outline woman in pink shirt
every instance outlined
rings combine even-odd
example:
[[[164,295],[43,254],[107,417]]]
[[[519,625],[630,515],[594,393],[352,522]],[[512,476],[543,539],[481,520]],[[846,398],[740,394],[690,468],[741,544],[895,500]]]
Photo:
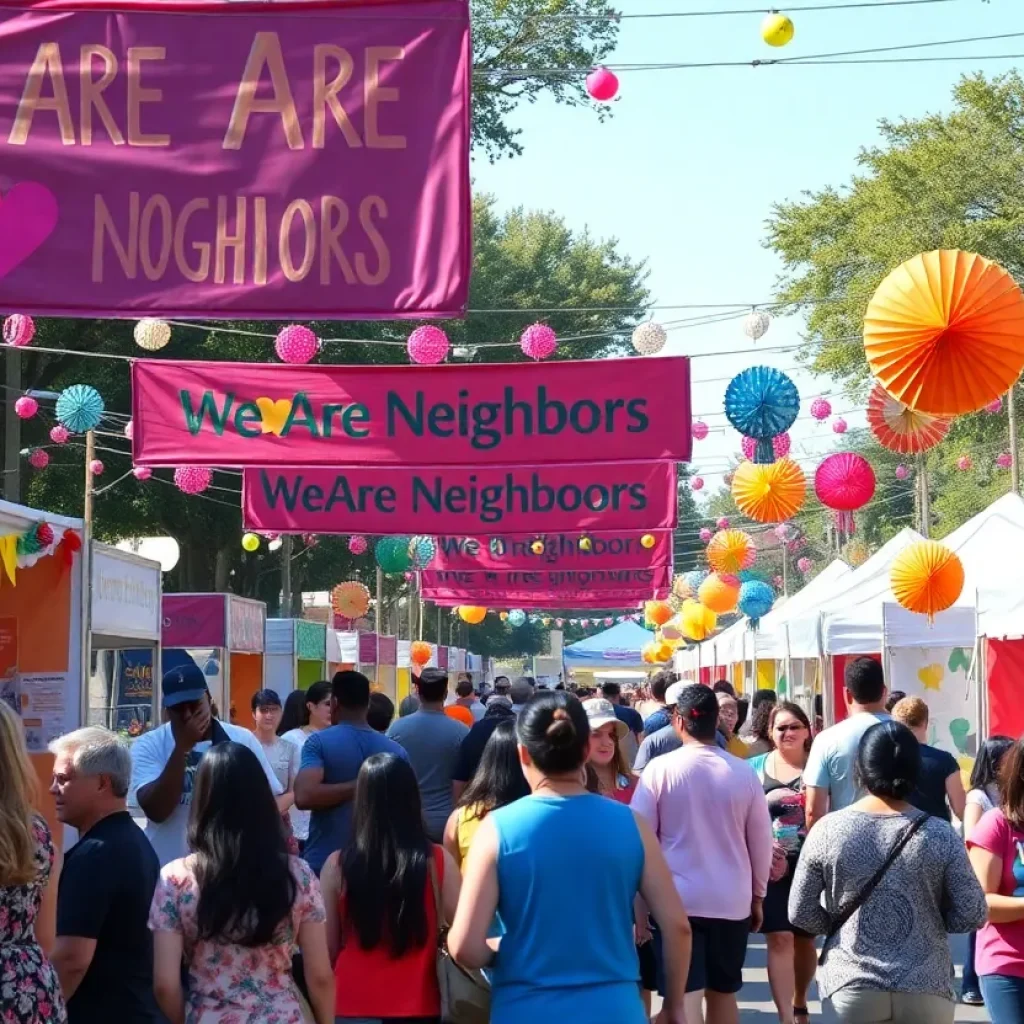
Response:
[[[1024,1024],[1024,740],[1020,740],[1006,753],[1002,760],[1000,784],[1000,806],[984,813],[967,840],[972,865],[986,895],[989,922],[978,932],[974,966],[980,979],[982,994],[993,1024]]]

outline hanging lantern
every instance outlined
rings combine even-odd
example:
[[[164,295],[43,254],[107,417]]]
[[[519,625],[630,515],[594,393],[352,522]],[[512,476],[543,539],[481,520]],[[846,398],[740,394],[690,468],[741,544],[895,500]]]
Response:
[[[368,548],[368,543],[365,537],[358,535],[354,535],[349,538],[347,546],[350,553],[357,556],[365,553]]]
[[[696,440],[702,440],[706,439],[709,433],[709,427],[703,420],[697,420],[693,422],[691,429],[692,437]]]
[[[599,102],[609,102],[616,96],[619,88],[619,82],[617,78],[610,70],[603,66],[598,66],[588,74],[585,81],[586,89],[590,97]]]
[[[565,622],[564,618],[555,618],[555,624],[557,628],[561,628],[564,626]]]
[[[56,444],[62,445],[66,443],[70,436],[70,432],[63,426],[58,424],[51,428],[49,432],[49,436],[52,442]]]
[[[727,388],[725,398],[725,412],[730,423],[743,434],[756,441],[754,461],[765,463],[774,461],[772,439],[788,430],[795,420],[799,410],[799,393],[788,376],[770,367],[756,366],[743,371],[732,379]]]
[[[588,536],[584,536],[579,539],[578,545],[580,550],[584,552],[588,552],[592,550],[592,541]]]
[[[14,410],[19,419],[29,419],[33,417],[37,414],[39,408],[37,400],[27,395],[18,398],[14,404]]]
[[[358,619],[366,615],[370,605],[371,596],[368,588],[359,581],[352,580],[340,583],[334,587],[331,593],[331,605],[334,612],[341,617],[351,620]]]
[[[89,464],[89,471],[92,476],[99,476],[104,473],[105,469],[104,463],[98,459],[92,459]]]
[[[29,344],[34,338],[36,329],[32,317],[24,314],[11,314],[4,320],[2,332],[4,344],[14,347],[23,347]]]
[[[99,425],[104,411],[104,402],[98,391],[90,385],[76,384],[65,389],[56,401],[56,414],[59,421],[72,433],[84,433],[94,429]]]
[[[800,572],[805,575],[813,570],[814,564],[813,560],[805,556],[800,558],[797,563],[797,567]]]
[[[914,411],[888,394],[880,385],[875,384],[870,394],[867,407],[867,420],[873,435],[886,449],[902,454],[911,454],[923,452],[933,447],[945,438],[951,425],[949,420]]]
[[[427,536],[415,536],[410,539],[408,548],[411,565],[414,570],[425,570],[435,558],[437,554],[437,546],[433,537]]]
[[[852,541],[846,545],[843,556],[845,561],[852,567],[858,567],[864,563],[869,556],[869,551],[867,545],[860,539]]]
[[[152,471],[149,467],[135,466],[132,471],[134,477],[141,482],[144,482],[148,480],[152,477]]]
[[[311,548],[316,547],[319,542],[317,535],[312,533],[306,533],[301,535],[301,539],[306,547]]]
[[[836,512],[836,521],[838,528],[848,535],[854,532],[853,512],[867,503],[874,495],[876,483],[875,474],[869,462],[857,453],[843,452],[828,456],[818,467],[815,476],[815,492],[822,503]]]
[[[704,527],[699,532],[699,537],[702,542],[706,544],[712,539],[713,533],[711,529]]]
[[[530,358],[538,361],[550,357],[557,349],[557,337],[555,332],[549,325],[537,323],[526,328],[523,332],[520,339],[520,345],[522,352]]]
[[[1013,460],[1012,455],[1008,452],[1002,452],[997,456],[996,461],[997,466],[1001,469],[1011,469]]]
[[[784,578],[780,575],[776,575],[773,579],[773,584],[777,590],[781,590],[784,585]]]
[[[203,467],[185,466],[176,468],[174,472],[174,481],[179,490],[188,495],[196,495],[205,491],[211,486],[213,477],[213,470]]]
[[[750,462],[742,462],[735,472],[731,489],[732,497],[743,514],[760,523],[775,523],[791,518],[803,505],[806,493],[806,480],[803,472],[797,463],[787,457],[771,464],[761,465]]]
[[[165,321],[154,318],[143,318],[136,323],[133,332],[134,340],[139,347],[147,351],[158,351],[162,349],[169,343],[171,336],[171,326]]]
[[[985,406],[985,410],[988,414],[993,415],[999,414],[1002,410],[1003,405],[1002,398],[997,398]]]
[[[896,465],[896,467],[894,472],[897,480],[903,481],[907,479],[910,474],[909,468],[903,464]]]
[[[471,625],[476,625],[481,623],[486,619],[487,610],[485,607],[473,606],[460,606],[457,610],[461,620]]]
[[[794,539],[798,533],[797,528],[790,523],[780,523],[773,531],[777,539],[782,543],[786,543]]]
[[[416,666],[421,668],[427,665],[431,659],[432,655],[431,645],[423,641],[413,641],[410,646],[410,650],[409,654],[411,663]]]
[[[590,623],[590,619],[584,618],[580,620],[580,625],[583,627],[588,627]]]
[[[707,548],[708,561],[715,572],[733,574],[754,564],[757,552],[753,539],[745,532],[738,530],[725,530],[715,534]]]
[[[700,586],[708,576],[707,572],[703,570],[692,570],[682,574],[690,596],[696,595]]]
[[[645,602],[645,619],[648,625],[657,627],[661,627],[671,619],[673,614],[673,610],[667,602],[654,600]]]
[[[507,621],[509,618],[509,613],[506,611],[500,611],[499,614],[499,620],[503,622]]]
[[[693,596],[693,592],[690,589],[684,574],[678,574],[674,576],[672,586],[672,596],[681,600]]]
[[[683,602],[679,617],[679,629],[685,637],[693,641],[702,641],[714,632],[717,625],[717,616],[711,609],[697,601],[688,599]]]
[[[520,628],[526,623],[527,617],[524,611],[517,609],[509,610],[508,617],[508,623],[514,628]]]
[[[31,451],[28,457],[29,464],[36,470],[43,470],[49,465],[50,459],[48,452],[40,448],[36,448]]]
[[[887,392],[913,409],[939,416],[950,417],[982,409],[1013,387],[1024,368],[1024,293],[1006,270],[982,256],[957,250],[941,250],[920,254],[900,265],[883,280],[869,303],[864,322],[865,353],[872,373]]]
[[[973,468],[973,459],[968,455],[963,455],[957,459],[957,468],[961,471],[967,472]]]
[[[375,553],[378,564],[385,574],[401,574],[409,570],[411,563],[409,552],[409,537],[383,537],[378,540],[375,547]]]
[[[716,526],[719,531],[724,531],[730,529],[730,521],[727,517],[723,516],[716,521]]]
[[[632,334],[632,343],[634,348],[639,354],[647,356],[656,354],[662,350],[667,342],[667,335],[663,327],[651,321],[637,325]]]
[[[832,425],[833,432],[837,434],[846,434],[848,427],[847,421],[841,416],[835,419]]]
[[[771,11],[763,20],[761,26],[761,33],[763,41],[767,44],[774,47],[781,47],[786,45],[794,39],[795,28],[791,19],[781,12]]]
[[[741,583],[736,576],[728,574],[711,573],[703,582],[698,589],[698,596],[700,603],[718,615],[727,614],[735,610],[738,600]]]
[[[771,439],[774,454],[776,461],[788,455],[791,449],[791,438],[787,431]],[[745,458],[752,461],[755,455],[757,442],[752,438],[744,436],[741,440],[741,450]]]
[[[768,584],[759,580],[752,580],[741,584],[737,605],[739,611],[751,620],[751,624],[755,629],[759,624],[759,620],[770,611],[775,601],[775,592]]]
[[[749,338],[755,342],[765,335],[769,328],[771,323],[771,316],[766,312],[761,310],[753,309],[749,315],[745,318],[743,325],[744,334]]]
[[[657,542],[655,535],[647,533],[641,536],[640,543],[643,548],[649,550],[653,548]]]
[[[698,492],[703,489],[705,483],[702,477],[698,476],[691,479],[690,486],[693,491]]]
[[[410,358],[414,363],[426,365],[438,364],[444,361],[449,351],[449,339],[443,330],[431,325],[417,327],[410,335],[407,342],[407,351]]]
[[[932,540],[923,540],[910,545],[896,556],[890,569],[890,583],[893,593],[900,605],[913,612],[927,615],[929,619],[954,604],[962,592],[965,577],[963,565],[955,553],[946,546]]]
[[[315,333],[305,326],[292,324],[282,328],[275,340],[275,350],[279,358],[284,362],[290,364],[307,364],[317,355],[320,349],[320,342]]]
[[[832,410],[831,403],[823,397],[818,397],[811,403],[810,410],[811,415],[817,422],[823,422],[831,416]]]

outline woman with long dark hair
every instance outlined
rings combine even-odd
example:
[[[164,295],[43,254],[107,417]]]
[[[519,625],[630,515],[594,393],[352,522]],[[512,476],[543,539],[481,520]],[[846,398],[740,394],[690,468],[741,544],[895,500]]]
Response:
[[[658,921],[664,937],[668,981],[664,1018],[673,1024],[684,1019],[683,999],[690,952],[690,925],[653,831],[626,806],[587,791],[583,781],[590,739],[588,717],[578,699],[563,691],[543,691],[526,703],[517,720],[519,755],[532,795],[489,813],[478,829],[466,863],[463,893],[448,940],[452,955],[467,968],[493,966],[491,1024],[516,1024],[528,1020],[586,1021],[590,1024],[647,1024],[639,989],[640,972],[633,940],[633,902],[639,891]],[[500,941],[489,934],[496,911],[505,932]]]
[[[459,898],[460,878],[458,867],[449,853],[430,841],[426,833],[418,784],[410,763],[392,753],[370,755],[358,771],[354,801],[351,845],[327,858],[321,876],[327,915],[327,939],[330,958],[334,963],[336,1020],[385,1021],[393,1018],[437,1023],[441,1011],[435,964],[439,916],[433,893],[439,891],[445,921],[451,921]]]
[[[333,980],[327,955],[323,905],[315,876],[303,861],[288,854],[286,836],[266,775],[255,754],[241,744],[229,742],[212,745],[197,769],[188,832],[191,854],[164,867],[153,900],[149,922],[154,934],[154,988],[160,1008],[172,1024],[232,1024],[240,1020],[274,1024],[300,1024],[304,1019],[297,992],[289,982],[293,948],[300,947],[315,1024],[334,1024]],[[181,974],[183,956],[188,970],[188,995],[183,992]]]
[[[517,740],[514,720],[499,722],[486,743],[480,764],[459,800],[459,804],[448,819],[442,844],[460,867],[464,862],[477,829],[489,813],[528,795],[530,790],[519,761]]]
[[[319,681],[310,685],[306,691],[298,690],[291,692],[286,699],[281,720],[277,727],[277,736],[298,748],[300,765],[302,749],[310,735],[330,727],[332,719],[332,683],[325,681]],[[298,809],[293,803],[288,812],[293,834],[302,851],[309,836],[311,811]]]

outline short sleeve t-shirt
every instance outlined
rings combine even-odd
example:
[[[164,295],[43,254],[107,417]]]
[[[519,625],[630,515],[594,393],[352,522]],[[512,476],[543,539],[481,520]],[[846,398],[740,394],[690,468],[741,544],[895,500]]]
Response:
[[[671,724],[671,716],[670,712],[667,708],[663,707],[648,716],[643,725],[643,732],[645,737],[650,736]]]
[[[203,755],[210,749],[211,741],[203,741],[194,747],[187,758],[183,788],[178,807],[162,822],[147,821],[145,832],[158,856],[161,867],[188,854],[186,832],[196,772]],[[161,776],[174,750],[174,738],[170,724],[165,724],[139,737],[132,746],[132,779],[128,803],[138,807],[138,790],[155,781]],[[258,740],[249,730],[215,720],[214,725],[223,731],[227,740],[246,746],[257,755],[275,796],[280,795],[283,790]]]
[[[146,837],[127,812],[118,812],[100,820],[66,854],[58,890],[57,935],[97,940],[92,961],[68,1005],[69,1024],[108,1024],[114,1020],[126,1024],[150,1024],[161,1020],[153,995],[153,945],[147,922],[151,901],[161,871],[157,856]]]
[[[829,809],[833,811],[848,807],[865,794],[855,781],[855,769],[858,747],[865,732],[874,725],[891,718],[884,712],[860,712],[818,734],[813,743],[804,772],[804,781],[806,786],[824,789],[829,791]]]
[[[634,763],[634,771],[641,772],[651,761],[660,756],[680,748],[683,743],[670,723],[656,732],[646,737],[641,744]]]
[[[1024,833],[1010,825],[1002,811],[997,808],[985,813],[967,841],[968,848],[979,847],[1000,858],[1002,862],[1002,875],[998,891],[1000,895],[1024,897]],[[1024,920],[1004,923],[988,923],[978,932],[975,959],[977,975],[1001,974],[1024,978]]]
[[[947,821],[951,821],[951,815],[946,799],[946,782],[951,775],[959,775],[960,767],[953,755],[938,748],[922,744],[920,748],[921,758],[921,767],[916,790],[909,798],[909,803],[930,815]]]
[[[303,746],[300,770],[317,767],[323,771],[323,784],[335,784],[355,781],[363,761],[376,753],[390,753],[407,760],[406,752],[397,744],[368,726],[348,723],[341,723],[310,735]],[[329,809],[311,811],[309,833],[304,855],[307,862],[318,876],[329,854],[347,846],[350,839],[353,807],[351,800]]]
[[[474,725],[462,740],[454,768],[453,781],[467,783],[471,781],[480,763],[486,744],[497,727],[505,718],[494,716],[483,719]]]

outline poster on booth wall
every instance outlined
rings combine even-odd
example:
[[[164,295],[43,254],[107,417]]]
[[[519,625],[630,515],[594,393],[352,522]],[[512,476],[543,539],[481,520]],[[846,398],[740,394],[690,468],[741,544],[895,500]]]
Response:
[[[68,719],[68,703],[66,698],[69,678],[67,673],[41,673],[37,674],[23,674],[19,676],[22,716],[28,753],[46,753],[50,743],[71,729]]]
[[[114,701],[114,729],[134,737],[147,730],[151,724],[153,688],[153,652],[148,648],[117,651],[116,685]]]
[[[18,662],[18,619],[3,616],[0,620],[0,699],[6,702],[15,712],[20,714],[21,710],[17,668]]]

